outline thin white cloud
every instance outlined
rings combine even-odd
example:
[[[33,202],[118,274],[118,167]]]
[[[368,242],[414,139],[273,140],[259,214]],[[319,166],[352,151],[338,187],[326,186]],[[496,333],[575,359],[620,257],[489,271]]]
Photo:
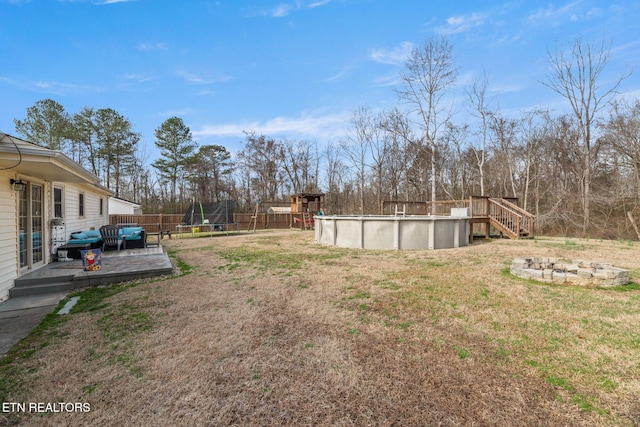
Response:
[[[72,84],[54,81],[44,81],[40,80],[36,81],[25,81],[12,79],[5,77],[0,77],[0,81],[10,85],[26,90],[53,95],[64,96],[72,94],[93,92],[92,93],[104,91],[104,89],[100,87],[93,87],[85,85]]]
[[[449,17],[446,25],[439,26],[435,28],[435,31],[440,34],[454,34],[468,31],[478,27],[484,25],[489,15],[485,13],[479,13],[475,12],[467,15],[461,15]]]
[[[578,0],[559,7],[555,5],[551,4],[548,7],[539,9],[528,16],[527,20],[531,23],[539,23],[541,22],[553,24],[557,24],[567,19],[572,20],[577,20],[578,16],[576,12],[576,8],[582,1]]]
[[[615,53],[631,49],[636,47],[640,44],[640,40],[630,40],[630,41],[624,44],[612,47],[611,51],[613,52],[611,53]]]
[[[318,0],[320,1],[316,1],[310,4],[309,4],[308,8],[313,8],[322,6],[327,4],[330,3],[331,0]]]
[[[216,91],[205,89],[199,91],[194,95],[199,96],[212,96],[216,94]]]
[[[397,86],[401,84],[402,82],[400,74],[396,72],[388,74],[378,77],[373,80],[373,85],[380,87],[386,87]]]
[[[94,2],[94,4],[99,5],[103,5],[120,3],[133,2],[138,0],[102,0],[104,1],[100,1]]]
[[[318,82],[324,83],[337,81],[341,80],[347,75],[349,71],[348,69],[344,69],[331,76],[321,80]]]
[[[121,76],[123,80],[131,81],[139,83],[143,83],[154,80],[153,79],[153,77],[139,74],[130,73],[126,73]]]
[[[177,72],[177,76],[183,79],[189,83],[189,84],[202,85],[218,83],[226,82],[232,80],[232,77],[224,75],[214,76],[203,76],[182,70]]]
[[[181,108],[183,109],[170,110],[159,112],[158,115],[162,117],[180,117],[187,116],[193,113],[195,109],[189,108]]]
[[[138,50],[145,51],[163,50],[167,48],[167,45],[164,43],[140,43],[137,47]]]
[[[591,9],[586,13],[586,16],[590,18],[595,17],[599,17],[604,14],[602,13],[604,12],[602,8],[597,8],[595,7]]]
[[[293,8],[294,7],[288,4],[281,3],[273,10],[268,14],[273,17],[282,17],[286,16],[290,13]]]
[[[33,86],[32,90],[40,92],[62,96],[78,93],[95,92],[101,92],[105,89],[98,87],[93,88],[93,87],[82,85],[69,84],[57,82],[36,82]]]
[[[212,125],[206,125],[198,130],[192,132],[195,137],[244,137],[244,132],[253,132],[279,138],[309,138],[329,140],[342,137],[351,117],[351,113],[345,112],[343,113],[320,116],[306,115],[297,118],[285,117],[277,117],[264,122],[259,121],[239,123]]]
[[[296,0],[288,3],[280,3],[274,8],[264,10],[258,15],[264,16],[268,16],[276,18],[279,18],[287,16],[295,11],[306,9],[311,9],[323,6],[329,4],[332,0],[314,0],[310,2],[303,0]]]
[[[515,84],[504,83],[504,84],[497,85],[493,85],[489,87],[489,91],[495,94],[499,94],[514,93],[520,92],[523,88],[523,85]]]
[[[395,65],[404,64],[414,48],[414,45],[410,42],[405,41],[395,48],[389,49],[382,48],[380,49],[372,49],[369,56],[374,61],[382,63]]]

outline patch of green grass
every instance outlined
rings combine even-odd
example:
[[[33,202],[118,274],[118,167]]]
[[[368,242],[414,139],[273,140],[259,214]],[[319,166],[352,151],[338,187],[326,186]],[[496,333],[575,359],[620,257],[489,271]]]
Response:
[[[175,260],[176,265],[180,269],[181,275],[186,275],[191,273],[192,271],[192,266],[191,266],[185,262],[179,257],[178,256],[179,251],[178,251],[174,249],[171,249],[167,250],[167,255]]]
[[[98,325],[101,326],[103,336],[110,341],[115,341],[122,340],[131,335],[145,332],[151,329],[154,323],[152,319],[145,313],[140,311],[135,307],[123,305],[119,307],[118,311],[105,314],[102,318],[98,320]]]
[[[510,351],[501,346],[500,346],[496,349],[495,353],[498,358],[503,359],[507,359],[510,357],[511,353]]]
[[[85,395],[88,395],[92,393],[97,389],[98,385],[96,384],[91,384],[93,385],[89,385],[82,387],[82,390]]]
[[[97,311],[108,306],[108,304],[105,300],[110,297],[124,291],[126,289],[131,286],[112,285],[114,286],[88,288],[70,295],[70,297],[78,296],[80,298],[75,305],[71,308],[70,313],[91,312]]]
[[[347,298],[351,300],[356,299],[364,299],[371,298],[371,294],[369,292],[365,291],[361,291]]]
[[[604,416],[607,412],[601,409],[596,407],[590,403],[590,399],[586,396],[582,394],[574,394],[570,400],[579,407],[586,412],[596,412]]]
[[[192,273],[192,266],[188,264],[181,259],[177,257],[176,259],[176,263],[181,272],[181,275],[187,275],[191,273]]]
[[[570,383],[568,379],[562,377],[554,376],[556,375],[553,375],[545,377],[545,380],[551,384],[557,387],[560,387],[564,389],[569,392],[574,393],[575,389]]]
[[[618,384],[614,381],[607,377],[601,377],[598,383],[602,388],[608,392],[612,392],[614,391],[618,388]]]
[[[470,352],[466,349],[462,347],[456,347],[457,356],[464,360],[469,358],[470,356]]]
[[[393,290],[397,290],[401,288],[397,283],[391,280],[385,279],[381,280],[379,280],[375,282],[374,281],[374,285],[378,286],[383,289]]]
[[[396,325],[396,328],[400,329],[404,331],[406,331],[416,322],[410,321],[406,321],[408,322],[403,322]]]
[[[418,264],[416,265],[420,267],[431,268],[435,268],[447,266],[449,265],[449,262],[436,260],[424,259],[411,259],[407,261],[407,263],[412,264]]]
[[[635,291],[639,291],[640,289],[640,283],[632,282],[630,282],[625,285],[616,286],[604,287],[599,287],[599,289],[604,290],[613,291],[624,292]]]
[[[245,246],[229,249],[223,251],[219,251],[218,254],[231,264],[238,264],[239,266],[252,265],[256,266],[259,271],[279,270],[289,274],[295,271],[302,269],[304,262],[304,258],[295,253],[285,251],[281,249],[277,250]]]

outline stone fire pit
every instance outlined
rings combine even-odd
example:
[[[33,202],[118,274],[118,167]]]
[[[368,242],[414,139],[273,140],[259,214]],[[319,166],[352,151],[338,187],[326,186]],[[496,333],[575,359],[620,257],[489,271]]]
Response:
[[[629,274],[628,270],[614,267],[612,264],[600,262],[576,260],[570,262],[562,261],[556,258],[515,258],[512,263],[510,270],[511,274],[522,278],[561,284],[572,284],[584,286],[614,286],[623,285],[629,282]]]

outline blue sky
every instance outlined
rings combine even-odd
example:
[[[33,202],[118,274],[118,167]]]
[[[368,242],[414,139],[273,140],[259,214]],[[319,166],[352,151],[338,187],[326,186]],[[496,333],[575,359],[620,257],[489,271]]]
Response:
[[[612,56],[606,78],[613,78],[640,64],[640,3],[634,0],[518,1],[354,0],[184,0],[28,0],[0,0],[0,50],[2,57],[0,76],[0,130],[15,135],[14,118],[24,119],[27,108],[48,97],[62,104],[69,113],[79,112],[83,107],[112,108],[131,120],[151,158],[155,157],[154,130],[172,115],[183,119],[199,144],[221,144],[234,153],[244,139],[243,130],[278,138],[317,140],[320,145],[341,140],[352,112],[364,105],[375,111],[401,106],[395,92],[407,55],[432,35],[446,35],[452,44],[460,73],[456,90],[457,120],[465,121],[463,89],[487,71],[494,105],[508,114],[536,107],[566,108],[557,95],[541,84],[548,64],[547,50],[555,51],[556,45],[568,47],[578,37],[599,42],[604,38],[612,42]],[[638,70],[620,88],[630,98],[640,95],[640,75]]]

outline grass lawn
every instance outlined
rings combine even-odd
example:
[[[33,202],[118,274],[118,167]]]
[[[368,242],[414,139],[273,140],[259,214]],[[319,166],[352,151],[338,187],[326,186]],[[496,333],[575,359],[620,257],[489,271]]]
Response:
[[[316,246],[312,231],[273,230],[227,236],[163,240],[163,244],[184,273],[159,280],[81,291],[79,303],[68,316],[51,315],[1,361],[0,393],[3,402],[88,402],[89,412],[34,414],[0,413],[5,424],[44,425],[399,425],[640,425],[640,243],[564,238],[478,241],[465,248],[430,251],[373,251]],[[630,270],[632,284],[614,288],[593,288],[537,283],[509,275],[512,258],[533,256],[605,261]]]

